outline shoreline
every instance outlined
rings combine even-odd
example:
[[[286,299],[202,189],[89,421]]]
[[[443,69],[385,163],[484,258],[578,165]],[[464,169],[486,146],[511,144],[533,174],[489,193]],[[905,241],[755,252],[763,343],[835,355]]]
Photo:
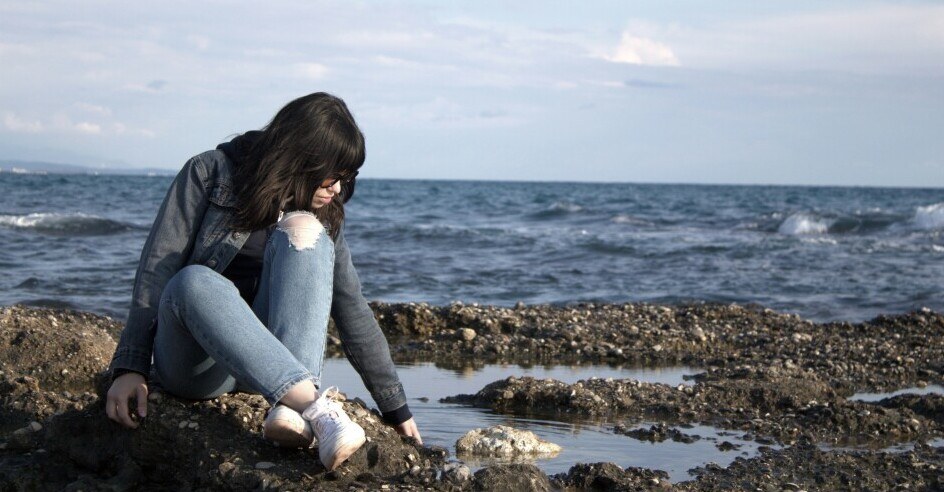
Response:
[[[430,362],[446,367],[476,367],[487,363],[532,364],[604,364],[634,366],[688,365],[699,369],[690,386],[672,386],[621,379],[591,378],[574,383],[511,377],[490,383],[475,394],[450,396],[446,400],[517,415],[538,413],[558,418],[607,416],[664,423],[648,432],[674,433],[689,424],[706,424],[740,433],[765,446],[760,456],[737,460],[725,468],[710,465],[694,470],[694,479],[671,485],[658,470],[632,468],[626,461],[574,466],[569,473],[549,477],[532,465],[493,465],[458,483],[445,471],[447,450],[413,447],[392,435],[357,403],[347,403],[371,435],[381,459],[356,458],[341,475],[323,473],[309,456],[304,460],[262,453],[281,465],[261,470],[249,465],[261,444],[258,432],[266,404],[249,395],[227,395],[209,402],[187,403],[168,397],[152,402],[154,415],[166,416],[174,425],[146,422],[147,431],[124,431],[100,418],[100,374],[109,360],[122,324],[110,318],[76,311],[22,307],[0,307],[0,441],[0,478],[24,489],[50,478],[48,464],[60,460],[67,471],[59,485],[117,483],[155,486],[159,475],[148,457],[162,449],[168,462],[189,464],[165,477],[178,485],[236,488],[265,482],[282,487],[346,489],[363,483],[367,488],[461,490],[498,484],[510,477],[548,486],[584,488],[604,483],[616,488],[712,490],[734,487],[813,488],[892,488],[903,482],[928,487],[943,485],[944,449],[919,444],[944,437],[944,395],[904,395],[870,403],[848,399],[858,391],[886,391],[944,383],[944,315],[925,310],[858,323],[815,323],[760,307],[711,304],[664,306],[645,304],[590,304],[501,307],[460,304],[371,303],[397,362]],[[343,355],[333,327],[329,332],[328,356]],[[917,442],[913,450],[890,454],[881,448]],[[193,432],[177,432],[177,423],[185,421],[200,424]],[[631,440],[641,433],[628,427],[613,429]],[[29,432],[19,430],[32,421],[44,430]],[[122,452],[130,457],[115,465],[106,463]]]

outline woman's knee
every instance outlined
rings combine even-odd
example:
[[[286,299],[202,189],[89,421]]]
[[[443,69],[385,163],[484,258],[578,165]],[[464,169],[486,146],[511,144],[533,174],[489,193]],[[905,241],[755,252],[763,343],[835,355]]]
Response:
[[[316,244],[324,228],[319,219],[309,212],[303,212],[291,212],[285,215],[278,223],[277,228],[288,236],[289,242],[291,246],[298,250],[312,249]]]
[[[164,294],[169,295],[175,295],[182,298],[189,299],[199,297],[201,292],[216,291],[221,287],[218,284],[223,277],[218,273],[212,269],[203,265],[188,265],[177,272],[170,280],[164,290]]]

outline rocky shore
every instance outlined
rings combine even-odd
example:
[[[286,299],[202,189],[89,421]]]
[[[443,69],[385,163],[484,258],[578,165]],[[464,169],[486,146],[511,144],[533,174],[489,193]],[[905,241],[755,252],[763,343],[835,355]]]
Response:
[[[885,316],[863,323],[816,323],[761,308],[723,305],[656,306],[647,304],[497,307],[456,304],[448,306],[373,303],[397,362],[424,361],[447,367],[473,367],[495,362],[533,364],[688,365],[702,371],[685,385],[671,386],[621,379],[589,379],[573,383],[512,377],[488,384],[475,394],[450,396],[449,401],[510,413],[555,418],[618,417],[622,422],[660,422],[654,426],[617,425],[614,431],[631,439],[684,441],[698,439],[684,429],[689,424],[706,424],[729,430],[765,445],[759,456],[738,459],[725,469],[711,464],[694,470],[694,479],[671,484],[665,471],[635,468],[628,462],[576,464],[566,473],[550,476],[530,464],[492,465],[472,473],[449,457],[450,450],[419,446],[396,435],[359,401],[345,402],[345,408],[367,431],[369,443],[338,471],[326,474],[313,451],[284,450],[268,445],[259,434],[266,404],[259,396],[235,394],[204,402],[186,402],[156,392],[149,403],[149,416],[136,431],[125,430],[104,418],[101,401],[104,371],[122,324],[93,314],[15,306],[0,309],[0,490],[256,489],[485,490],[529,489],[534,490],[785,490],[890,489],[937,490],[944,487],[944,449],[923,444],[944,436],[944,396],[904,395],[871,404],[849,399],[857,391],[883,391],[944,382],[944,316],[925,310],[901,316]],[[341,355],[340,341],[332,334],[329,353]],[[882,451],[887,446],[908,444],[907,451]]]

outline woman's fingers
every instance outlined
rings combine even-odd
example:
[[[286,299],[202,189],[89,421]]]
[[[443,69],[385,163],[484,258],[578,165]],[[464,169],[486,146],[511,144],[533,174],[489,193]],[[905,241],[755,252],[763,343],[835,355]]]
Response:
[[[422,445],[422,439],[419,432],[415,422],[413,418],[410,419],[396,426],[397,432],[403,435],[415,438],[420,445]]]
[[[145,417],[147,412],[147,398],[148,392],[145,378],[140,373],[130,372],[115,378],[109,390],[106,401],[106,413],[109,418],[129,428],[137,428],[138,425],[131,416],[128,408],[129,400],[133,397],[136,401],[136,412],[139,417]]]
[[[142,418],[147,417],[147,401],[148,391],[146,385],[138,385],[136,388],[136,397],[137,409],[138,415]]]
[[[134,422],[129,413],[128,408],[128,400],[127,395],[123,397],[120,397],[116,405],[116,409],[119,423],[129,428],[137,428],[137,423]]]
[[[116,409],[117,409],[117,399],[109,394],[106,400],[106,414],[108,418],[117,422],[118,420]]]

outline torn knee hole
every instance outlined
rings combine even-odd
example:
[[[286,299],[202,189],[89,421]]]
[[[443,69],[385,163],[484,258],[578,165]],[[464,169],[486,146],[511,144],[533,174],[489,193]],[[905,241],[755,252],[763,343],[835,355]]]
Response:
[[[278,223],[278,229],[284,232],[288,237],[290,245],[298,250],[310,249],[314,247],[324,227],[319,220],[311,214],[305,213],[295,215],[291,215],[286,217]]]

